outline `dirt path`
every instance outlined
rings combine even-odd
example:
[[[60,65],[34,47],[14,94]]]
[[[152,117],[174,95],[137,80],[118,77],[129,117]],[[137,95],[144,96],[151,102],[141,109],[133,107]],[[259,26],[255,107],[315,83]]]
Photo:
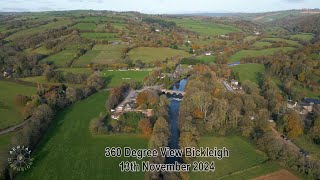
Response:
[[[284,169],[281,170],[273,173],[270,173],[253,179],[251,180],[299,180],[299,178],[290,172]]]
[[[4,129],[0,131],[0,135],[3,135],[14,131],[21,128],[22,127],[26,124],[30,122],[31,121],[30,117],[29,119],[27,119],[21,123],[11,127]]]

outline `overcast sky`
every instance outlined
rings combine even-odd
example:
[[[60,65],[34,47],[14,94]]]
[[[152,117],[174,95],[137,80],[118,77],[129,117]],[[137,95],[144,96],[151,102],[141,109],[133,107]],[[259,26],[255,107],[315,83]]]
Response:
[[[131,11],[137,11],[145,13],[170,13],[205,12],[262,12],[292,9],[313,8],[320,8],[320,0],[29,0],[0,0],[0,11],[40,11],[63,10],[90,9],[98,10]]]

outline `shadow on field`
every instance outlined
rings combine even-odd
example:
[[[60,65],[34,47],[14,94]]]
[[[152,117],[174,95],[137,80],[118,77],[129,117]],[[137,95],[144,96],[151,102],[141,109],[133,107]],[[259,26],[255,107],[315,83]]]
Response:
[[[105,87],[109,87],[108,86],[111,82],[111,81],[114,76],[115,75],[110,75],[104,78],[105,82]]]

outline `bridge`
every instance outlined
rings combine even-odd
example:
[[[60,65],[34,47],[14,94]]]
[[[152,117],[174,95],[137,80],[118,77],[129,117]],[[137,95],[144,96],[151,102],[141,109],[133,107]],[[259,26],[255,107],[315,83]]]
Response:
[[[160,91],[164,94],[177,95],[184,96],[186,93],[183,91],[171,90],[163,89]]]

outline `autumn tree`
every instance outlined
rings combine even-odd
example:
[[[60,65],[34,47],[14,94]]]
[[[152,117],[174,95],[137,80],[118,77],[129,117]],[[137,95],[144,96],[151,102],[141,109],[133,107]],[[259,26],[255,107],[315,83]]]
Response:
[[[303,132],[303,125],[301,121],[298,113],[294,111],[290,111],[285,114],[283,118],[284,126],[284,133],[290,138],[294,138],[302,134]]]
[[[314,123],[312,127],[309,131],[309,135],[313,140],[315,143],[320,144],[320,117],[318,117],[314,122]]]
[[[152,129],[151,124],[149,120],[150,119],[142,119],[144,120],[140,120],[139,123],[138,127],[143,134],[146,135],[150,135],[152,133]]]

